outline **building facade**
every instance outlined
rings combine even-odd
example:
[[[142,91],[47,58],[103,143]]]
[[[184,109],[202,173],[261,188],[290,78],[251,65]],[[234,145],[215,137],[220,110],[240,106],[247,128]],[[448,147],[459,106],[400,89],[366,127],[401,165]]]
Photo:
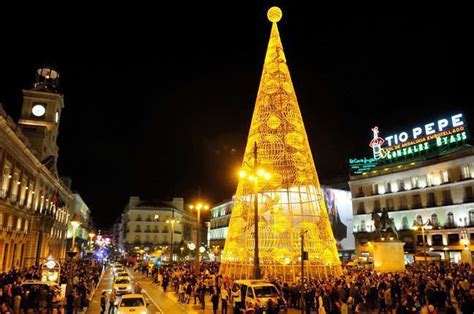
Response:
[[[75,243],[77,248],[81,251],[85,251],[89,249],[89,240],[90,242],[89,233],[95,233],[95,229],[93,223],[90,213],[90,209],[82,198],[79,193],[73,193],[73,203],[71,213],[71,217],[78,217],[81,224],[79,226],[75,231]],[[67,249],[71,250],[73,232],[73,228],[70,222],[68,226],[67,237]]]
[[[425,139],[418,137],[415,146],[405,145],[397,148],[381,146],[382,151],[386,148],[385,158],[369,160],[358,160],[363,170],[352,174],[350,183],[354,215],[354,231],[358,253],[369,257],[370,242],[376,240],[380,237],[375,231],[375,222],[378,218],[373,215],[386,211],[395,225],[397,232],[392,232],[391,237],[399,239],[405,243],[404,247],[408,263],[414,255],[438,255],[441,260],[453,262],[472,262],[472,246],[474,239],[474,148],[470,145],[463,126],[456,129],[442,131],[439,135],[434,133]],[[424,232],[424,240],[422,234],[421,225],[426,225]],[[415,127],[414,134],[422,131]],[[412,153],[407,153],[409,148]]]
[[[196,227],[197,221],[195,216],[184,207],[184,202],[183,198],[173,198],[172,202],[142,200],[138,197],[132,195],[122,214],[119,238],[119,243],[122,250],[132,250],[136,248],[143,249],[146,251],[154,251],[162,247],[169,246],[173,236],[174,251],[179,251],[178,244],[185,242],[185,243],[196,242]],[[172,225],[168,222],[172,219],[179,221],[174,226],[174,233],[172,237]]]
[[[71,191],[59,178],[56,165],[58,150],[56,142],[61,111],[64,106],[63,97],[57,90],[58,73],[51,69],[43,68],[38,70],[34,88],[23,91],[23,104],[19,123],[15,124],[9,116],[0,108],[0,179],[0,271],[8,271],[13,268],[19,268],[29,266],[49,256],[59,259],[66,257],[66,236],[69,213],[73,200]]]
[[[218,204],[213,206],[210,211],[211,215],[208,236],[210,248],[217,257],[222,249],[223,250],[224,246],[230,219],[234,202],[233,197],[231,200],[227,200]]]

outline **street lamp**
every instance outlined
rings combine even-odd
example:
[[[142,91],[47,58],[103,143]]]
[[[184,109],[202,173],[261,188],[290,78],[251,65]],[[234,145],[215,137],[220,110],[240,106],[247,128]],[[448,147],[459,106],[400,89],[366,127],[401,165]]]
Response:
[[[174,211],[173,213],[173,217],[170,219],[166,220],[166,223],[171,225],[171,236],[170,253],[170,263],[172,262],[173,256],[173,250],[174,232],[174,228],[175,224],[179,224],[179,220],[175,219],[174,216]]]
[[[426,266],[427,264],[427,256],[426,247],[425,234],[425,230],[430,230],[434,227],[433,226],[429,218],[426,222],[427,223],[420,222],[415,219],[413,223],[412,229],[416,231],[417,230],[421,229],[422,233],[423,247],[423,251],[425,263]]]
[[[180,247],[181,253],[181,258],[183,261],[183,255],[184,247]]]
[[[95,237],[95,233],[92,232],[88,234],[89,238],[90,238],[89,245],[91,252],[93,249],[93,238]]]
[[[254,279],[261,279],[261,272],[259,258],[259,249],[258,244],[259,240],[258,223],[258,193],[259,193],[258,189],[259,181],[267,181],[271,179],[271,174],[267,172],[263,169],[259,167],[257,156],[257,144],[255,141],[254,146],[254,165],[250,169],[250,173],[247,173],[242,169],[239,174],[240,178],[245,179],[249,181],[253,188],[254,208],[254,237],[255,241],[254,248]]]
[[[77,229],[81,224],[79,216],[76,214],[75,214],[70,222],[72,227],[72,240],[71,251],[75,252],[75,243],[76,231]]]
[[[200,231],[201,227],[200,222],[200,215],[201,209],[208,210],[209,206],[200,202],[198,202],[198,203],[194,205],[194,204],[189,205],[190,210],[196,209],[197,215],[197,226],[196,231],[197,235],[196,240],[197,238],[197,246],[199,247],[201,246],[200,235]],[[200,254],[199,250],[197,250],[195,264],[196,273],[199,273],[200,265]]]

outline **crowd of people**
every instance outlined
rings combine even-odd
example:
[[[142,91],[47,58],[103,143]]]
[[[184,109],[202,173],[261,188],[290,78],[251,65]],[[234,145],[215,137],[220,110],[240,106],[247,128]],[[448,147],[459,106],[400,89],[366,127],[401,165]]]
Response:
[[[59,282],[56,284],[48,284],[41,282],[41,266],[35,265],[26,268],[18,269],[13,269],[9,272],[0,274],[0,313],[12,313],[16,314],[25,313],[76,313],[84,308],[88,306],[92,292],[96,287],[99,281],[102,269],[102,264],[94,260],[86,259],[81,260],[65,261],[61,263]],[[62,289],[64,283],[67,290]]]
[[[474,279],[471,266],[466,264],[433,265],[427,267],[415,266],[408,266],[406,272],[394,273],[379,273],[372,270],[345,269],[342,276],[324,279],[307,279],[303,284],[286,282],[278,278],[266,278],[274,284],[281,293],[281,297],[288,308],[300,309],[303,307],[306,313],[332,313],[336,314],[361,313],[474,313]],[[238,292],[232,290],[232,280],[218,275],[218,263],[202,262],[199,273],[195,272],[194,263],[188,262],[178,262],[171,265],[150,268],[148,264],[136,265],[135,269],[140,271],[165,291],[174,291],[180,304],[199,304],[204,310],[206,301],[205,295],[211,296],[210,300],[215,313],[241,313],[246,311],[242,305],[243,298]],[[278,313],[280,306],[276,303],[251,310],[252,313]]]

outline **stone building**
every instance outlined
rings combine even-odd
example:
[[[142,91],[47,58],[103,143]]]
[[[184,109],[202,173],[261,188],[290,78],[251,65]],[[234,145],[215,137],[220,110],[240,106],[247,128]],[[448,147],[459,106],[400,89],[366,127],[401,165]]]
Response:
[[[73,200],[72,193],[59,177],[57,169],[58,147],[56,143],[61,113],[64,106],[63,95],[58,92],[57,87],[59,75],[54,69],[42,68],[37,71],[36,80],[33,88],[23,91],[23,103],[19,123],[15,124],[0,105],[0,271],[8,271],[13,268],[18,268],[31,265],[49,256],[59,259],[66,257],[66,236],[69,213]]]

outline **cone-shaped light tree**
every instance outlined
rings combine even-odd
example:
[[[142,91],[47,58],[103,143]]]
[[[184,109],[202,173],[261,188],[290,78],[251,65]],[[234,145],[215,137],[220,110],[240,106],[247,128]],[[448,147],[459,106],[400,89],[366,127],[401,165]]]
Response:
[[[341,265],[312,155],[278,31],[277,22],[283,17],[280,8],[274,7],[268,11],[268,18],[272,23],[272,27],[244,157],[225,245],[222,255],[221,274],[236,279],[255,278],[255,260],[257,256],[260,277],[282,277],[286,280],[296,280],[301,277],[301,235],[304,231],[304,250],[308,252],[308,259],[305,263],[305,276],[315,278],[341,274]]]

